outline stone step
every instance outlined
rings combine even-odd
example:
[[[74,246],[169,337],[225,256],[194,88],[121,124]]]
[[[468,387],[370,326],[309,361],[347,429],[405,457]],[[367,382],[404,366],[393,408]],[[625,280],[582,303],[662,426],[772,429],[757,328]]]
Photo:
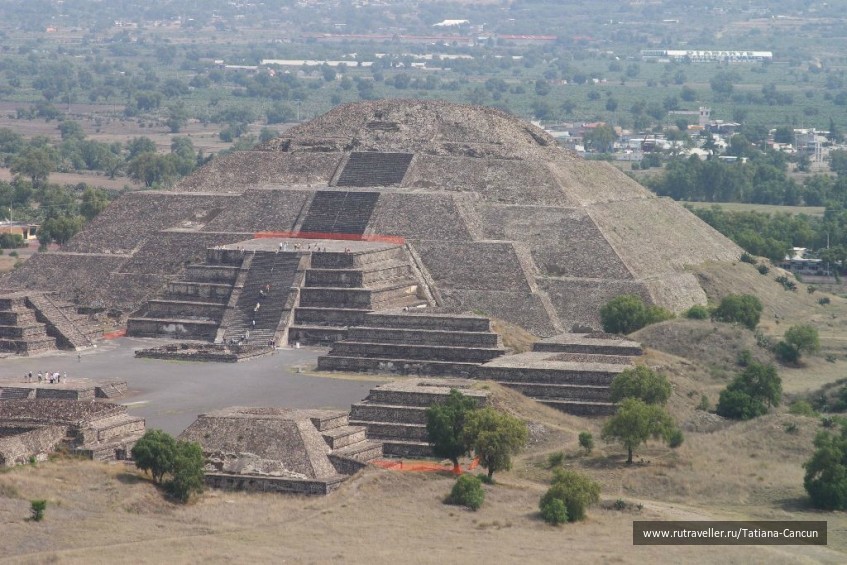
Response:
[[[353,341],[348,338],[346,340],[335,343],[330,352],[330,356],[352,357],[362,357],[376,359],[399,359],[429,361],[437,361],[471,363],[484,363],[504,354],[505,350],[501,348],[456,347],[445,345],[421,345],[401,343],[372,343]]]
[[[327,371],[362,372],[381,374],[421,375],[434,376],[470,376],[475,369],[481,365],[475,363],[435,361],[407,359],[378,359],[359,357],[327,356],[318,357],[318,370]]]
[[[382,440],[384,456],[408,458],[426,458],[433,457],[432,446],[428,443],[422,442],[391,440]]]
[[[377,286],[369,288],[315,287],[303,287],[300,292],[300,305],[306,307],[323,307],[372,309],[378,304],[387,303],[411,296],[417,301],[417,283],[412,279],[403,278],[389,281],[384,281]]]
[[[289,344],[294,344],[298,342],[305,345],[329,345],[345,338],[346,334],[346,328],[342,327],[322,326],[313,326],[296,324],[289,327],[288,340]]]
[[[169,337],[179,339],[203,339],[214,340],[219,322],[212,320],[196,320],[173,318],[137,318],[128,318],[127,327],[127,335],[133,337]]]
[[[34,397],[34,389],[28,388],[4,387],[0,389],[0,400],[26,399],[32,396]]]
[[[349,458],[362,462],[367,462],[380,457],[383,455],[382,443],[369,440],[364,440],[359,442],[348,445],[332,451],[333,455]]]
[[[208,302],[176,300],[152,299],[147,302],[146,314],[145,317],[153,318],[157,317],[180,318],[203,318],[213,320],[220,320],[227,305],[219,302]]]
[[[304,287],[333,287],[356,288],[375,285],[383,281],[395,279],[412,277],[411,269],[408,263],[393,260],[385,262],[368,265],[358,269],[345,268],[341,269],[321,269],[311,268],[306,271]]]
[[[201,264],[199,265],[189,265],[186,269],[185,276],[186,280],[193,282],[207,282],[227,284],[234,284],[240,270],[240,266],[222,265],[211,265]]]
[[[174,281],[168,283],[167,287],[166,294],[170,299],[179,300],[186,300],[190,297],[193,301],[202,302],[220,302],[224,303],[228,300],[232,290],[232,285],[223,283],[194,282],[188,281]]]
[[[606,416],[613,415],[616,410],[616,405],[612,403],[602,402],[586,402],[566,400],[537,400],[541,403],[566,413],[577,416]]]
[[[298,325],[319,326],[317,325],[336,326],[346,326],[360,324],[364,319],[368,313],[373,311],[368,308],[343,308],[321,307],[306,307],[301,305],[295,308],[295,312],[294,323]]]
[[[639,356],[644,354],[644,350],[640,347],[636,345],[629,345],[625,344],[617,345],[582,343],[559,343],[537,342],[532,345],[532,351],[555,353],[593,353],[599,355],[625,355],[629,357]]]
[[[348,414],[343,412],[336,413],[332,413],[324,416],[310,418],[311,421],[318,431],[323,432],[348,426]]]
[[[405,329],[476,332],[492,332],[489,318],[471,316],[459,316],[428,314],[419,314],[415,313],[403,314],[375,313],[366,317],[360,325],[362,327]]]
[[[610,402],[610,388],[605,386],[557,384],[516,383],[499,382],[504,386],[508,387],[536,400],[570,400],[596,402]]]
[[[313,253],[311,257],[311,268],[320,269],[320,268],[331,269],[358,268],[369,265],[391,261],[400,261],[405,262],[407,259],[404,250],[402,246],[397,245],[383,249],[350,253],[338,252],[323,252]]]
[[[594,370],[588,369],[565,369],[553,368],[549,369],[537,368],[479,366],[470,377],[477,379],[492,380],[505,384],[510,383],[545,384],[562,385],[579,385],[610,386],[613,379],[628,366],[618,365],[613,369]]]
[[[18,325],[0,325],[0,338],[17,339],[23,339],[35,337],[47,337],[46,328],[45,324],[34,323],[36,324]]]
[[[375,404],[367,401],[352,404],[350,414],[350,421],[358,421],[391,422],[424,425],[426,424],[426,407],[398,405]]]
[[[370,403],[377,404],[399,405],[423,407],[425,408],[437,403],[442,402],[448,398],[448,392],[431,392],[426,389],[435,387],[419,387],[415,390],[396,390],[392,388],[375,387],[371,389],[366,400]],[[478,404],[483,404],[485,399],[485,395],[476,395],[475,391],[464,390],[467,397],[475,398]]]
[[[499,348],[499,338],[498,334],[487,332],[472,332],[441,330],[394,328],[379,328],[359,326],[348,328],[348,340],[360,342],[381,343],[398,343],[414,345],[448,345],[458,347]]]
[[[323,437],[331,449],[336,450],[366,440],[366,428],[359,426],[345,426],[321,432]]]
[[[56,350],[57,348],[55,339],[47,336],[42,338],[6,339],[0,338],[0,351],[10,352],[22,355],[28,355],[44,351]]]
[[[367,428],[367,438],[381,441],[390,440],[397,440],[423,442],[427,441],[428,437],[426,426],[425,424],[416,424],[370,421],[351,421],[351,424]]]

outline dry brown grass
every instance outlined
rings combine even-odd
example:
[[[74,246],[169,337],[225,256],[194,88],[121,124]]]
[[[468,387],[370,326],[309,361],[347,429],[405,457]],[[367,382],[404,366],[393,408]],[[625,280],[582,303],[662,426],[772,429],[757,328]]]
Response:
[[[499,319],[492,319],[492,327],[493,331],[501,335],[503,346],[515,353],[522,353],[532,350],[532,344],[539,340],[536,336],[521,327]]]

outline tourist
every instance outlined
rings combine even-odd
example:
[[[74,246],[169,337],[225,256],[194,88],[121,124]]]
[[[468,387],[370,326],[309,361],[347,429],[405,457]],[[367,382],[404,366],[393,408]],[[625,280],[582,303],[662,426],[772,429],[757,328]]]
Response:
[[[260,308],[260,302],[257,302],[254,308],[254,312],[258,312]]]
[[[67,382],[68,376],[67,372],[64,372],[63,376],[63,380],[66,382]]]
[[[37,376],[39,384],[40,382],[41,384],[43,380],[43,376],[41,372],[38,372]]]

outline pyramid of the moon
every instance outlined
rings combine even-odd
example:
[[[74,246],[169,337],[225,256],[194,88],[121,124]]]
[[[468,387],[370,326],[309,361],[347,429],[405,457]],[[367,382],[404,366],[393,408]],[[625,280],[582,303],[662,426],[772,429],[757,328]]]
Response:
[[[53,290],[82,305],[98,305],[129,312],[156,295],[168,281],[179,280],[189,263],[201,261],[207,248],[250,240],[259,232],[281,232],[331,237],[391,236],[404,243],[434,301],[446,311],[472,311],[507,320],[545,337],[578,326],[598,327],[598,309],[616,294],[633,293],[676,312],[706,300],[705,294],[686,267],[709,261],[737,260],[740,248],[674,202],[659,198],[609,164],[585,160],[558,146],[543,130],[495,109],[426,101],[392,100],[347,104],[287,131],[283,136],[257,148],[216,158],[170,190],[133,192],[116,200],[60,251],[36,255],[0,283],[3,288]]]

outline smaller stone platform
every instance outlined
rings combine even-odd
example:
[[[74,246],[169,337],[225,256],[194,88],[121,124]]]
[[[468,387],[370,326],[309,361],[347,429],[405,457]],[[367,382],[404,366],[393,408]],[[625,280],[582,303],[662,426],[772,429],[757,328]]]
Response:
[[[134,357],[182,361],[233,362],[237,362],[272,354],[275,350],[271,344],[261,345],[213,344],[194,342],[182,342],[180,343],[163,345],[158,347],[136,350]]]
[[[46,379],[39,384],[36,374],[33,374],[33,382],[28,382],[22,377],[0,376],[0,400],[31,399],[48,399],[90,401],[99,398],[113,399],[123,396],[127,391],[127,382],[119,379],[108,381],[95,381],[91,379],[75,377],[64,379],[59,383],[49,383]]]
[[[290,492],[302,494],[327,494],[339,486],[342,481],[365,466],[367,462],[382,455],[381,443],[367,440],[364,427],[349,425],[347,413],[338,411],[289,409],[273,407],[260,408],[232,407],[202,415],[181,434],[181,439],[198,442],[202,447],[206,461],[205,470],[206,484],[211,487],[268,492]]]
[[[64,400],[37,398],[23,398],[0,401],[0,467],[23,464],[33,460],[44,460],[53,452],[63,446],[72,453],[103,461],[127,458],[133,446],[144,433],[145,423],[143,419],[128,415],[126,407],[108,402],[96,402],[92,400]]]
[[[426,411],[428,407],[444,401],[452,389],[457,389],[465,395],[474,398],[479,406],[485,406],[489,394],[485,391],[473,389],[474,382],[466,379],[453,379],[416,378],[390,382],[371,389],[368,398],[351,406],[350,423],[367,428],[367,438],[382,442],[384,455],[398,457],[429,457],[433,455],[426,429]]]

